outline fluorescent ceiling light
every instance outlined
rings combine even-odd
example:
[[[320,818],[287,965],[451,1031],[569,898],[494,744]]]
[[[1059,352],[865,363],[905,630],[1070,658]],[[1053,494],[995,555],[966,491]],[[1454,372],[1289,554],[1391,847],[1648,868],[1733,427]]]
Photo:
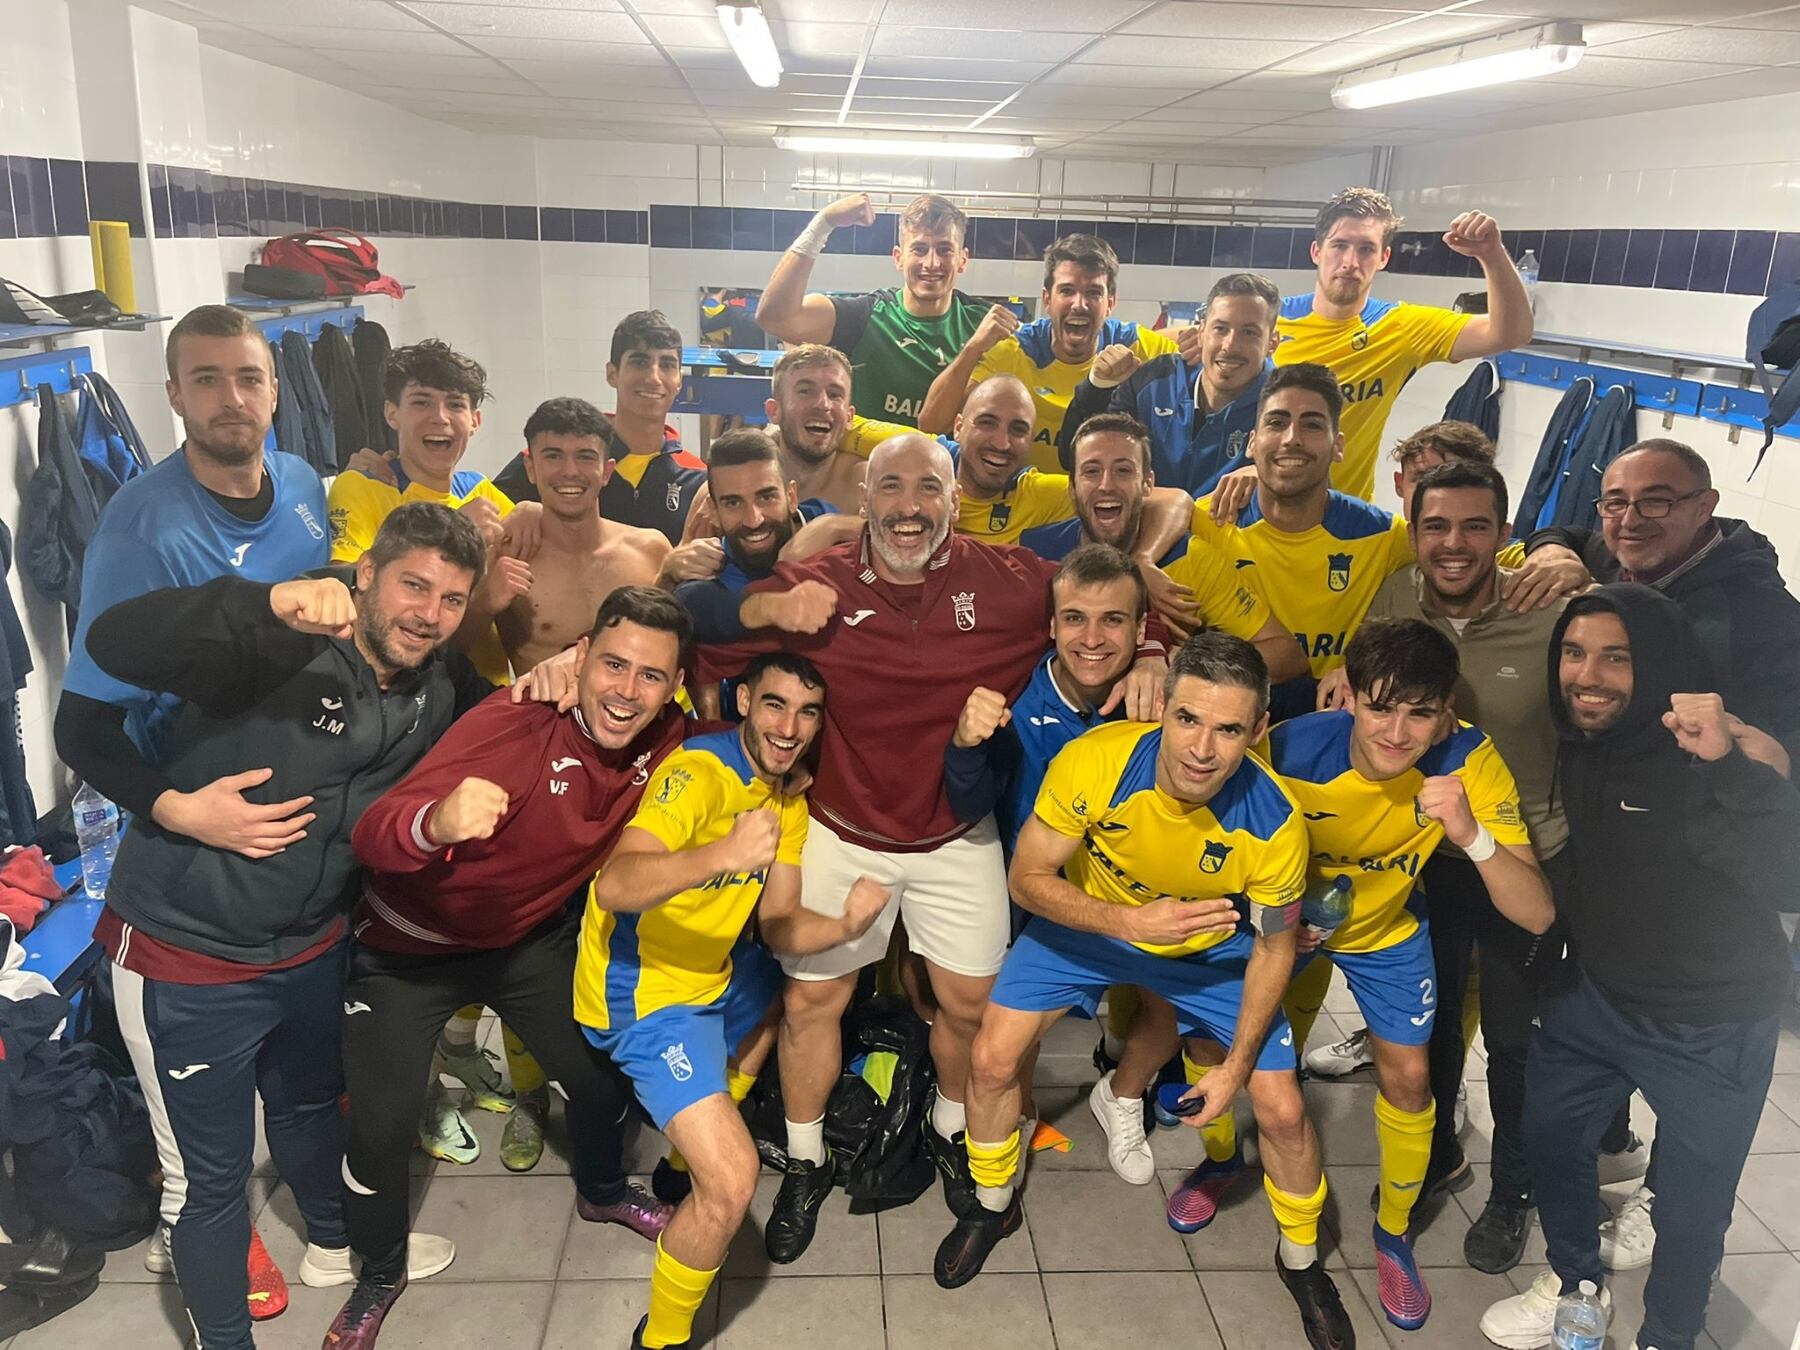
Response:
[[[1331,91],[1332,102],[1340,109],[1363,109],[1563,72],[1576,67],[1585,51],[1581,24],[1558,22],[1481,39],[1341,75]]]
[[[1030,139],[994,136],[914,134],[883,131],[834,131],[779,128],[774,138],[777,147],[794,151],[876,156],[968,158],[975,159],[1006,159],[1027,158],[1035,153],[1036,145]]]
[[[763,88],[776,88],[784,68],[766,19],[757,0],[722,0],[716,6],[717,15],[727,40],[754,84]]]

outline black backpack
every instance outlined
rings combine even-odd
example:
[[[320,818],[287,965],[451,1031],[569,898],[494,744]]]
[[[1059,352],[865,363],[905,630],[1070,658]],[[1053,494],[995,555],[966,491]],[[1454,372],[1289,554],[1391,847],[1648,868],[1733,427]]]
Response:
[[[1776,287],[1753,312],[1748,325],[1746,357],[1753,364],[1769,405],[1764,420],[1765,437],[1751,472],[1752,477],[1769,449],[1778,428],[1800,415],[1800,281]],[[1788,371],[1777,387],[1770,369]]]

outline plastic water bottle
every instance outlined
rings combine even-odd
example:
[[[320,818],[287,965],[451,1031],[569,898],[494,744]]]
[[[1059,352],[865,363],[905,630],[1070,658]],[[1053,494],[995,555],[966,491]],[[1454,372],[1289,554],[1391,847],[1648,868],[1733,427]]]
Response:
[[[1593,1281],[1581,1281],[1577,1292],[1564,1294],[1558,1302],[1554,1321],[1553,1344],[1558,1350],[1602,1350],[1607,1326],[1607,1317]]]
[[[1535,293],[1538,282],[1540,267],[1534,251],[1528,249],[1517,263],[1517,269],[1528,296],[1535,306]]]
[[[73,800],[73,808],[85,890],[90,899],[105,899],[118,845],[119,811],[115,804],[85,782]]]
[[[1353,883],[1348,875],[1340,875],[1329,879],[1322,878],[1309,887],[1302,901],[1302,920],[1318,933],[1322,942],[1349,916],[1353,901]]]

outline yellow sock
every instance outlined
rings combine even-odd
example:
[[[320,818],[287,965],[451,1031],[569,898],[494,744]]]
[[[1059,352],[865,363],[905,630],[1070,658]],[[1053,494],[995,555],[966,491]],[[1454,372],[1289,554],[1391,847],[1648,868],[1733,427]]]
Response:
[[[1327,1185],[1323,1174],[1317,1189],[1309,1196],[1301,1196],[1283,1191],[1264,1173],[1264,1188],[1282,1236],[1297,1246],[1312,1247],[1317,1245],[1319,1224],[1327,1194]]]
[[[672,1143],[667,1150],[666,1161],[671,1168],[677,1172],[686,1173],[689,1169],[684,1157]]]
[[[524,1044],[508,1026],[502,1024],[503,1040],[512,1086],[516,1094],[534,1092],[543,1087],[547,1080],[537,1061]]]
[[[1114,985],[1107,990],[1107,1031],[1117,1039],[1123,1042],[1140,1006],[1141,999],[1138,988],[1133,985]]]
[[[1237,1135],[1234,1112],[1229,1107],[1200,1131],[1207,1157],[1214,1162],[1226,1162],[1235,1155],[1237,1147]],[[1191,1086],[1200,1082],[1213,1066],[1196,1064],[1183,1050],[1182,1057],[1185,1081]]]
[[[970,1163],[971,1176],[977,1186],[995,1189],[1005,1186],[1011,1182],[1017,1171],[1021,1155],[1021,1139],[1019,1130],[1015,1128],[1005,1140],[999,1143],[984,1143],[965,1133],[965,1143]]]
[[[757,1081],[757,1075],[747,1074],[734,1066],[728,1066],[728,1092],[733,1102],[741,1102],[745,1100]]]
[[[1464,996],[1462,1026],[1465,1060],[1480,1029],[1480,982],[1478,966],[1472,964]]]
[[[1334,967],[1328,955],[1320,952],[1304,970],[1291,981],[1283,1000],[1283,1007],[1292,1026],[1294,1050],[1297,1056],[1303,1055],[1306,1043],[1327,993]]]
[[[1397,1236],[1404,1236],[1428,1166],[1435,1119],[1435,1103],[1431,1102],[1420,1112],[1401,1111],[1378,1092],[1374,1107],[1380,1151],[1380,1192],[1377,1219],[1384,1231]]]
[[[681,1344],[691,1339],[694,1319],[717,1274],[717,1270],[696,1270],[686,1266],[666,1251],[659,1235],[651,1280],[649,1312],[643,1342],[646,1347],[662,1347]]]

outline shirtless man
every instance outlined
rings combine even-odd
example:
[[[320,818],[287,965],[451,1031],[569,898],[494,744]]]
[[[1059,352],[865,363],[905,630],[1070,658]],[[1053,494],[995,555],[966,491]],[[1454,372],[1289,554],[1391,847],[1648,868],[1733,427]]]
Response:
[[[507,557],[495,565],[471,598],[470,613],[491,615],[514,668],[525,669],[565,649],[590,631],[601,602],[615,589],[629,585],[659,585],[671,590],[678,577],[671,563],[678,553],[659,530],[626,525],[599,515],[598,498],[613,469],[606,455],[611,429],[605,416],[583,399],[563,397],[546,401],[535,410],[525,425],[524,466],[544,505],[541,545],[531,561]]]

